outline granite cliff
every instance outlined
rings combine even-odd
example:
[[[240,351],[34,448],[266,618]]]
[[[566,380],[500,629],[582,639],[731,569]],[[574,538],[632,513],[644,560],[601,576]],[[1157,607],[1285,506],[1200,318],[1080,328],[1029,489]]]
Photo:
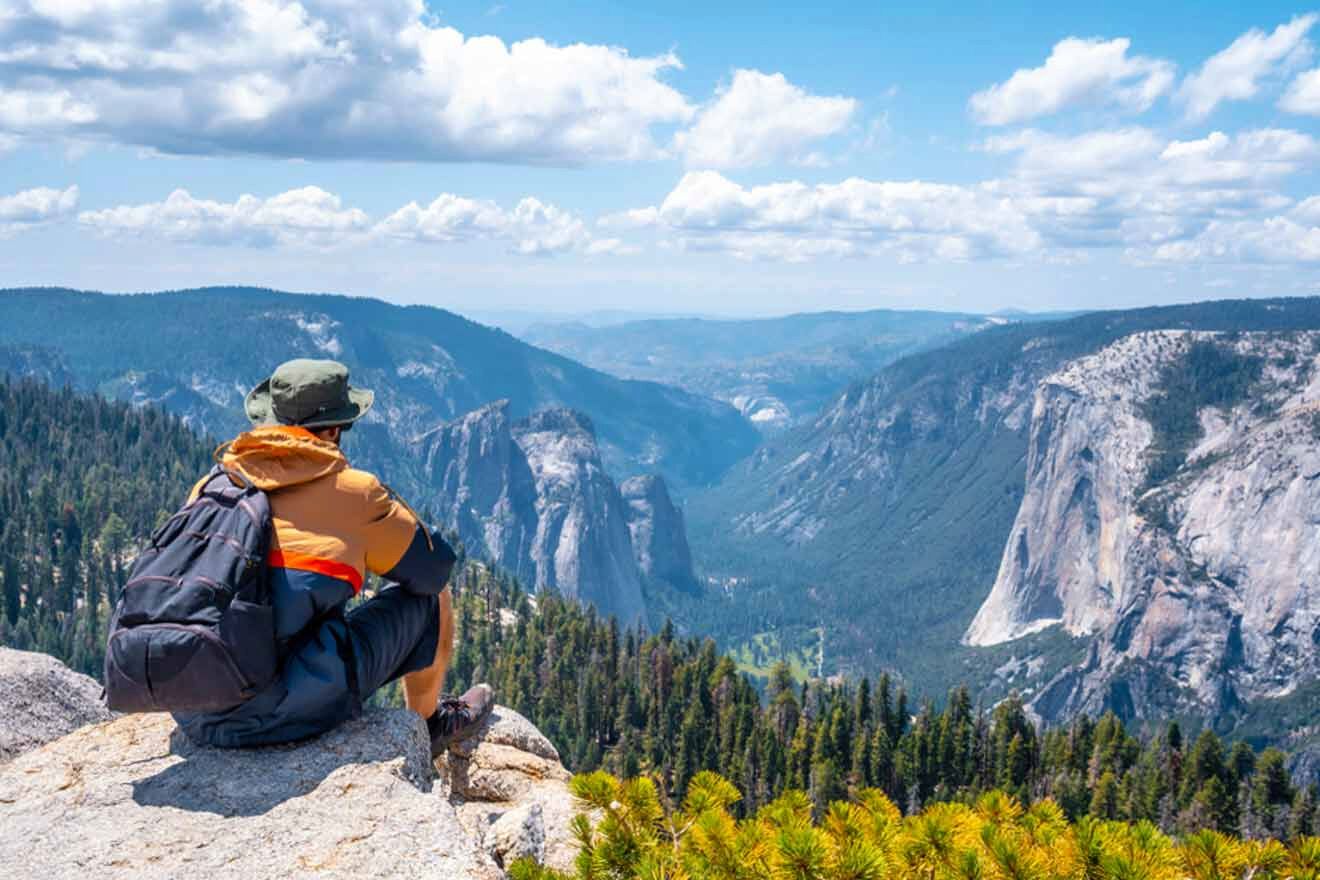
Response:
[[[700,589],[694,576],[685,522],[682,512],[673,502],[663,477],[655,474],[632,477],[620,485],[620,490],[627,505],[626,514],[637,564],[644,578],[660,582],[681,592],[696,593]]]
[[[992,589],[963,637],[972,646],[1000,645],[1054,625],[1090,641],[1084,661],[1066,668],[1034,693],[1032,705],[1046,720],[1113,709],[1128,717],[1158,718],[1177,711],[1227,720],[1248,703],[1288,697],[1320,676],[1320,438],[1320,335],[1314,332],[1221,334],[1187,331],[1136,333],[1066,365],[1043,380],[1034,392],[1025,491]],[[1169,436],[1167,411],[1181,404],[1194,414],[1193,430],[1180,438]],[[1238,395],[1208,406],[1185,397],[1210,396],[1242,374],[1251,378]],[[1161,384],[1171,382],[1184,399],[1175,401]],[[1194,361],[1216,363],[1212,376]]]
[[[1285,400],[1305,386],[1305,333],[1320,330],[1320,298],[1214,302],[1090,314],[1054,322],[989,328],[936,350],[909,356],[845,391],[808,424],[768,441],[712,490],[686,493],[686,513],[697,565],[709,579],[728,585],[721,600],[748,612],[749,626],[727,638],[751,640],[768,627],[766,609],[779,629],[797,624],[805,644],[813,626],[823,630],[824,669],[847,674],[897,672],[915,692],[937,693],[965,681],[991,701],[1015,690],[1036,696],[1059,672],[1078,665],[1125,600],[1082,586],[1069,561],[1047,570],[1067,542],[1115,542],[1102,564],[1118,558],[1134,526],[1122,520],[1140,499],[1118,502],[1118,488],[1063,481],[1048,503],[1075,520],[1046,551],[1052,533],[1033,528],[1022,567],[1037,578],[1016,587],[1018,607],[981,610],[1024,522],[1046,514],[1044,497],[1026,498],[1050,473],[1056,454],[1045,449],[1045,432],[1057,443],[1077,432],[1105,435],[1111,468],[1121,460],[1128,492],[1147,482],[1145,404],[1165,365],[1181,363],[1177,333],[1214,333],[1263,350],[1249,357],[1266,357],[1259,386],[1226,418],[1231,431],[1189,418],[1187,455],[1216,470],[1250,454],[1282,455],[1283,480],[1305,448],[1306,411],[1292,412]],[[1253,571],[1265,571],[1277,532],[1258,530],[1254,518],[1240,512],[1232,523],[1206,522],[1212,481],[1176,488],[1195,475],[1179,463],[1152,484],[1162,489],[1144,505],[1164,514],[1205,559],[1239,553]],[[1109,354],[1127,374],[1113,391],[1131,401],[1109,407],[1097,390],[1083,429],[1074,412],[1060,423],[1068,397],[1053,377],[1097,368],[1086,359],[1117,345]],[[1291,517],[1302,531],[1310,527],[1300,481],[1259,490],[1277,529]],[[1286,692],[1284,685],[1266,687],[1258,672],[1239,671],[1243,690],[1220,705],[1254,694]],[[1283,544],[1274,571],[1309,577],[1306,558]],[[1201,455],[1194,446],[1239,430],[1257,438],[1235,453],[1233,442]],[[1076,438],[1079,474],[1092,467],[1081,455],[1100,456],[1102,441]],[[1067,503],[1074,489],[1095,500],[1088,513]],[[1229,615],[1219,615],[1224,646],[1237,645]],[[1092,699],[1070,695],[1056,711],[1066,715]],[[1145,337],[1155,353],[1128,352],[1129,339]],[[1062,605],[1054,593],[1076,590],[1090,598]],[[1304,617],[1295,615],[1285,627],[1305,628]],[[1253,414],[1255,398],[1263,394],[1263,410]],[[1304,640],[1284,642],[1303,654]],[[1102,571],[1097,582],[1120,584]],[[1077,565],[1092,565],[1078,549]],[[1120,689],[1113,706],[1127,706]],[[1236,648],[1223,654],[1236,666]],[[1280,699],[1303,699],[1296,689]]]
[[[603,466],[591,420],[566,408],[541,411],[515,422],[506,400],[486,406],[428,432],[418,440],[418,454],[424,465],[422,499],[471,549],[518,576],[531,589],[551,589],[586,602],[629,623],[645,618],[644,581],[660,577],[684,589],[695,584],[682,519],[662,482],[648,478],[624,483],[639,498],[625,497]]]

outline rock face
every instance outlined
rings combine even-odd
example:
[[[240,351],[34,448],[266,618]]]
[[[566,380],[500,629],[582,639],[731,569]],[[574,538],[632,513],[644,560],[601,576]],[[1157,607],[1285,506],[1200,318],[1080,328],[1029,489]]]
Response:
[[[620,485],[620,491],[627,505],[626,514],[638,566],[644,577],[662,582],[682,592],[696,593],[699,589],[694,573],[683,514],[674,504],[663,478],[657,475],[645,475],[628,479]]]
[[[1034,402],[1026,490],[992,590],[964,636],[973,645],[998,644],[1058,624],[1071,634],[1094,638],[1086,661],[1062,672],[1035,696],[1033,707],[1047,720],[1112,708],[1125,716],[1154,717],[1178,709],[1223,717],[1252,700],[1286,697],[1320,672],[1320,451],[1319,333],[1217,335],[1172,331],[1136,334],[1065,366],[1040,384]],[[1158,485],[1148,486],[1147,472],[1154,430],[1140,414],[1158,376],[1198,343],[1212,343],[1264,364],[1250,399],[1228,410],[1206,406],[1199,413],[1201,435],[1180,469]]]
[[[503,866],[524,854],[554,866],[569,868],[574,854],[569,822],[575,809],[555,750],[525,718],[499,707],[479,733],[433,767],[423,723],[408,710],[376,710],[319,738],[291,746],[246,750],[208,749],[190,744],[167,715],[128,716],[88,726],[25,753],[0,770],[0,863],[24,876],[44,878],[125,877],[172,878],[181,876],[265,878],[300,876],[504,878]],[[0,717],[10,716],[10,694],[0,691]],[[25,658],[27,676],[41,678],[42,670]]]
[[[565,594],[595,605],[603,614],[612,614],[628,625],[643,619],[644,611],[640,577],[635,561],[623,500],[617,487],[605,472],[597,447],[593,427],[587,417],[566,409],[540,411],[513,426],[514,438],[526,456],[537,487],[537,528],[532,553],[538,564],[537,586],[551,586]]]
[[[532,589],[554,589],[631,624],[644,616],[641,575],[635,560],[624,500],[602,464],[592,424],[585,416],[565,409],[544,410],[516,423],[510,419],[508,401],[499,401],[437,428],[418,441],[428,483],[427,497],[449,527],[457,530],[464,543],[511,571]]]
[[[465,544],[493,559],[527,585],[537,585],[537,564],[532,552],[537,529],[536,504],[536,483],[525,455],[513,438],[507,400],[484,406],[421,437],[419,446],[428,480],[427,498],[446,526],[457,531]]]
[[[100,685],[91,678],[74,672],[53,658],[43,654],[0,648],[0,765],[27,751],[56,739],[84,725],[110,719],[111,715],[100,698]]]

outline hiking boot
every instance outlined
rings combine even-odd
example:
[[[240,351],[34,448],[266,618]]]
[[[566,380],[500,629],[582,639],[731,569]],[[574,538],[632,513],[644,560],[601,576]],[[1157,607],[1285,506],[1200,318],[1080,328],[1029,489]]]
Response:
[[[431,750],[433,758],[441,755],[448,746],[473,734],[490,714],[494,706],[494,693],[490,686],[484,683],[474,686],[458,698],[449,697],[441,699],[436,712],[426,721],[431,740]]]

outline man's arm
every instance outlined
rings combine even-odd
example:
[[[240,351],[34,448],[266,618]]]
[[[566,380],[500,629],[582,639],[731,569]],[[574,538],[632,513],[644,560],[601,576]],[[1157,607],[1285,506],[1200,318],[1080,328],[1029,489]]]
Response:
[[[417,595],[439,595],[445,588],[457,557],[445,540],[435,533],[429,533],[422,523],[380,483],[376,481],[369,493],[369,520],[366,528],[367,546],[366,563],[369,570]]]

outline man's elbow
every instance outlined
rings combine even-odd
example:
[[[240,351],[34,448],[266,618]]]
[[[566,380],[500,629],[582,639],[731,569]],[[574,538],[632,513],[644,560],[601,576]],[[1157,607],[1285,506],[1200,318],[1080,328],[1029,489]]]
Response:
[[[410,592],[419,595],[439,595],[448,584],[456,559],[453,549],[437,534],[427,535],[423,527],[419,525],[408,548],[395,566],[383,575],[387,580],[394,581]]]

